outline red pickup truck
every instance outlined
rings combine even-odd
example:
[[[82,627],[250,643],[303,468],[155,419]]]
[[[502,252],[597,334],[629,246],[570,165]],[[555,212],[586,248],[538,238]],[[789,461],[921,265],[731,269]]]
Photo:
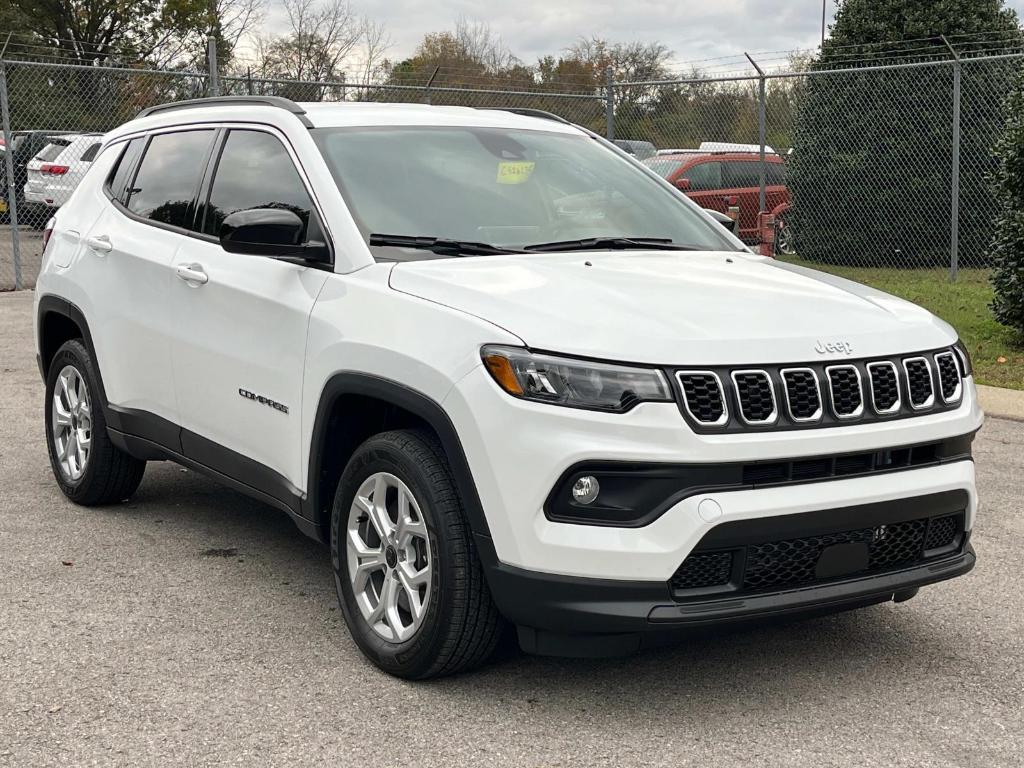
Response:
[[[755,152],[733,152],[687,151],[676,154],[660,154],[643,161],[646,165],[673,184],[702,207],[727,213],[730,206],[739,206],[739,236],[746,242],[758,241],[758,224],[760,177],[760,155]],[[789,208],[790,199],[785,180],[786,163],[777,155],[769,153],[766,158],[766,210],[780,216]]]

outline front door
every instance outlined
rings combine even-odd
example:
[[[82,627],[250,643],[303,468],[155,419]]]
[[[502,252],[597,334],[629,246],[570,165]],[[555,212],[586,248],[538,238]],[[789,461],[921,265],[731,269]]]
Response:
[[[307,330],[312,308],[329,272],[268,257],[227,253],[216,238],[225,217],[235,211],[260,208],[285,208],[296,212],[305,223],[305,240],[322,239],[308,191],[282,138],[266,129],[231,129],[225,133],[214,166],[207,199],[200,204],[196,224],[202,236],[193,238],[175,254],[171,298],[176,324],[172,350],[172,364],[180,403],[183,450],[188,457],[280,499],[305,487],[301,461],[301,402]]]

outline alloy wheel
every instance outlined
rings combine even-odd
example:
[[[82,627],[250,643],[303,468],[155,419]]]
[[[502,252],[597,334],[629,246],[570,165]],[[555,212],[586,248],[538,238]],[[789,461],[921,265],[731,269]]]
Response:
[[[378,472],[367,478],[360,486],[351,505],[346,532],[347,564],[354,596],[363,618],[378,636],[390,642],[403,642],[411,638],[423,623],[428,605],[432,575],[429,533],[418,502],[406,484],[392,473]]]
[[[73,366],[67,365],[60,372],[54,390],[51,407],[53,442],[58,464],[65,479],[74,482],[81,478],[87,467],[91,447],[92,429],[91,403],[86,383],[80,372]]]

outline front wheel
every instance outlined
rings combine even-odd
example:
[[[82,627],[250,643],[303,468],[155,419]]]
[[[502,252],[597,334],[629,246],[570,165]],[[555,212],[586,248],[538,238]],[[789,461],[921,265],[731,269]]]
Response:
[[[492,654],[500,638],[504,624],[493,603],[447,460],[439,444],[430,434],[412,429],[382,433],[366,441],[355,451],[339,483],[332,510],[331,547],[338,596],[351,636],[364,654],[382,670],[404,679],[424,679],[457,673],[481,664]]]

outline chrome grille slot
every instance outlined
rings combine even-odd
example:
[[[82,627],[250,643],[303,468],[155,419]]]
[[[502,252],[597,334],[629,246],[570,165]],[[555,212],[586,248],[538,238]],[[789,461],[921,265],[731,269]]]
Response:
[[[896,365],[890,361],[869,362],[866,366],[869,374],[872,405],[875,412],[881,415],[888,415],[899,411],[901,406],[901,400],[898,371]]]
[[[862,415],[864,408],[860,371],[853,365],[832,365],[826,368],[832,410],[835,416],[840,419],[853,419]]]
[[[748,425],[765,425],[772,424],[778,419],[778,411],[773,384],[767,372],[763,370],[741,370],[732,372],[732,378],[735,389],[741,417]]]
[[[794,422],[808,422],[820,420],[822,414],[822,407],[819,382],[816,373],[811,368],[789,368],[781,371],[786,398],[786,402],[790,417]]]
[[[935,363],[938,376],[940,393],[945,403],[953,403],[960,400],[962,393],[962,384],[959,368],[952,352],[942,352],[934,356]]]
[[[728,419],[728,411],[725,401],[722,384],[718,375],[711,371],[679,371],[676,376],[682,390],[684,406],[691,418],[704,425],[713,426],[725,424]]]
[[[908,395],[911,407],[916,410],[922,410],[930,408],[935,402],[934,386],[931,368],[926,357],[905,358],[903,365],[907,380]]]

